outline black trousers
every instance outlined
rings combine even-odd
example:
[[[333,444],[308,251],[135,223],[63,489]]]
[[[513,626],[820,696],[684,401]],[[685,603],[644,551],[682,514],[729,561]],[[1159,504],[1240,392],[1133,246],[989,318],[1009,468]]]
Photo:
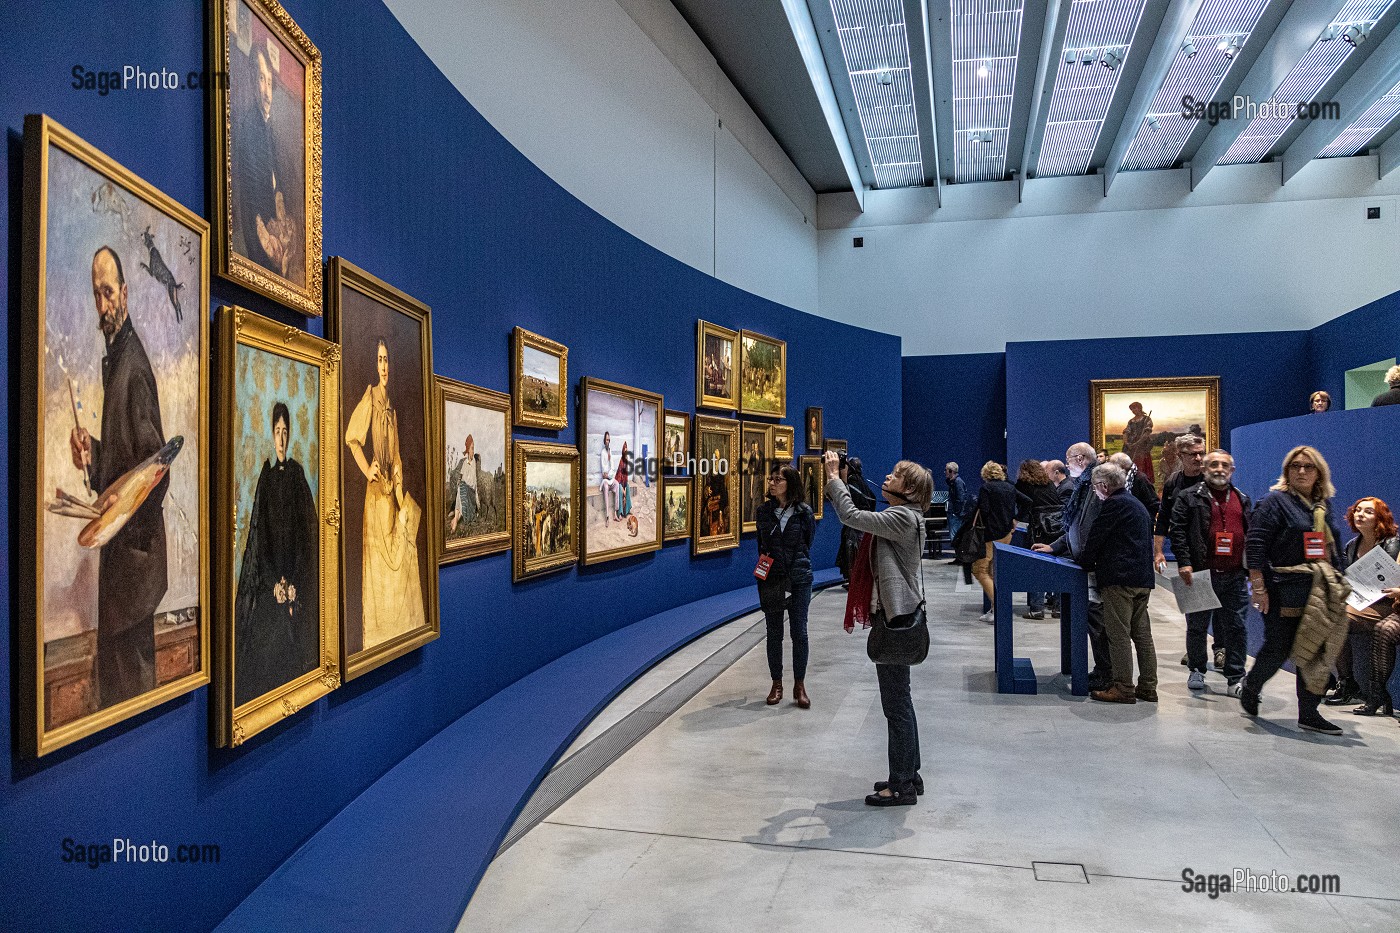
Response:
[[[105,708],[152,690],[155,686],[155,659],[154,618],[153,615],[122,631],[104,636],[104,631],[99,625],[97,637],[97,683],[100,708]]]
[[[1106,630],[1104,623],[1104,611],[1102,602],[1090,602],[1088,606],[1088,632],[1093,662],[1092,676],[1100,677],[1112,681],[1112,667]]]
[[[1302,615],[1283,614],[1285,610],[1299,610],[1306,605],[1311,586],[1311,576],[1289,575],[1268,586],[1269,612],[1264,615],[1265,631],[1264,642],[1258,653],[1253,667],[1245,678],[1245,687],[1255,693],[1260,693],[1265,683],[1279,670],[1292,653],[1294,642]],[[1303,678],[1295,675],[1300,720],[1309,716],[1316,716],[1322,696],[1311,692],[1306,688]]]
[[[889,773],[888,778],[891,787],[902,792],[912,788],[913,781],[921,766],[917,723],[910,690],[910,667],[903,665],[876,664],[883,713],[887,721]]]

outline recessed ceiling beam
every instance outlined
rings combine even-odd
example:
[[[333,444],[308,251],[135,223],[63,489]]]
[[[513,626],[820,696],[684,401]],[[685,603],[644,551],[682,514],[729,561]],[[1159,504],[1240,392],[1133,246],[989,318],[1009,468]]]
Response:
[[[863,212],[865,189],[858,163],[833,85],[811,13],[805,0],[781,0],[786,15],[847,175],[851,183],[855,210]]]
[[[1037,162],[1047,122],[1050,101],[1054,88],[1054,78],[1059,60],[1059,49],[1063,47],[1073,0],[1049,0],[1036,74],[1027,121],[1020,170],[1017,174],[1018,188],[1018,202],[1022,200],[1028,176]]]
[[[932,45],[930,39],[927,0],[903,0],[913,96],[917,121],[925,185],[935,188],[937,203],[941,208],[941,184],[937,130],[932,63]]]
[[[1392,135],[1380,148],[1378,154],[1378,178],[1383,178],[1400,165],[1400,131]]]

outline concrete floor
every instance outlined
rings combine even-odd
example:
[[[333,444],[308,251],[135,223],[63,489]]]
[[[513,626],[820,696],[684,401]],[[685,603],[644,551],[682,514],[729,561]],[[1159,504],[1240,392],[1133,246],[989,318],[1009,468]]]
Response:
[[[1400,930],[1400,795],[1396,781],[1400,736],[1395,719],[1332,715],[1347,733],[1335,739],[1298,732],[1292,675],[1278,674],[1266,689],[1260,720],[1245,719],[1219,674],[1208,674],[1209,692],[1193,697],[1185,687],[1184,624],[1167,591],[1156,590],[1152,603],[1162,702],[1121,707],[1072,697],[1058,675],[1058,622],[1016,621],[1017,654],[1036,663],[1041,694],[1003,697],[993,690],[991,626],[977,622],[981,594],[962,585],[956,569],[926,562],[933,650],[913,678],[927,793],[918,806],[875,810],[862,803],[871,782],[886,777],[885,726],[863,636],[841,630],[844,590],[829,590],[813,599],[811,617],[810,710],[763,704],[770,684],[762,645],[749,653],[494,862],[461,920],[460,931],[959,930],[1386,930]],[[1184,868],[1200,873],[1314,873],[1340,876],[1341,895],[1230,893],[1214,898],[1181,890]],[[754,621],[735,622],[673,657],[620,698],[580,741],[585,742]]]

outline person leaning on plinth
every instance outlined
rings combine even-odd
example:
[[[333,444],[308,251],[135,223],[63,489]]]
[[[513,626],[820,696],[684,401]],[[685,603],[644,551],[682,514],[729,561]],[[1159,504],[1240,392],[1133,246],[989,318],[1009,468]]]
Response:
[[[1249,598],[1243,559],[1252,506],[1250,498],[1231,483],[1235,468],[1232,456],[1223,450],[1213,451],[1205,458],[1204,481],[1177,495],[1169,528],[1179,576],[1188,585],[1196,585],[1195,575],[1203,570],[1210,570],[1210,584],[1221,607],[1187,614],[1188,689],[1195,691],[1206,689],[1206,631],[1212,628],[1225,650],[1224,672],[1229,696],[1239,697],[1246,664],[1246,620]]]
[[[1063,506],[1056,487],[1041,462],[1033,459],[1026,459],[1020,465],[1015,485],[1016,490],[1028,498],[1021,506],[1017,518],[1026,522],[1029,544],[1048,543],[1058,537]],[[1027,592],[1027,611],[1022,618],[1037,620],[1045,618],[1046,593],[1042,592]]]
[[[1101,507],[1101,501],[1092,490],[1092,470],[1098,465],[1094,448],[1085,441],[1072,445],[1066,452],[1065,460],[1069,471],[1076,483],[1062,515],[1062,534],[1052,543],[1033,545],[1033,550],[1061,556],[1067,555],[1077,562],[1081,562],[1083,547]],[[1092,574],[1089,579],[1088,633],[1095,666],[1087,678],[1090,690],[1105,689],[1113,684],[1112,667],[1104,626],[1103,605]]]
[[[1380,600],[1361,610],[1347,605],[1348,633],[1337,659],[1338,687],[1324,701],[1325,705],[1340,706],[1363,698],[1364,704],[1352,711],[1358,715],[1392,714],[1393,704],[1386,685],[1394,669],[1397,638],[1400,634],[1400,589],[1390,588]],[[1382,499],[1367,497],[1356,501],[1347,512],[1346,522],[1358,535],[1346,544],[1342,566],[1347,567],[1377,547],[1392,559],[1400,558],[1400,530],[1388,505]],[[1371,649],[1359,681],[1355,678],[1353,643],[1362,635],[1369,636]]]
[[[1390,389],[1376,396],[1371,403],[1372,407],[1400,404],[1400,365],[1390,367],[1386,374],[1385,381]]]
[[[885,478],[880,490],[889,507],[878,513],[857,509],[839,475],[839,458],[833,450],[822,455],[826,478],[826,493],[840,522],[864,533],[852,575],[846,610],[847,625],[868,624],[877,613],[888,619],[914,612],[923,600],[921,575],[924,528],[923,512],[928,508],[933,488],[931,473],[913,461],[901,460]],[[887,780],[874,783],[874,792],[864,799],[871,806],[913,806],[923,789],[917,722],[910,692],[910,668],[906,665],[876,664],[882,707],[887,723],[889,772]]]
[[[816,529],[814,510],[806,503],[801,475],[791,465],[772,470],[768,478],[766,498],[756,513],[759,553],[773,559],[766,578],[758,581],[758,592],[767,627],[767,656],[772,686],[765,703],[775,706],[783,697],[782,664],[783,620],[785,609],[789,619],[793,648],[794,702],[802,709],[810,708],[810,700],[805,689],[805,676],[809,652],[807,625],[813,578],[809,551]]]
[[[1092,472],[1092,489],[1102,504],[1084,546],[1079,563],[1094,572],[1103,607],[1104,626],[1109,645],[1114,683],[1103,689],[1090,692],[1092,700],[1127,704],[1158,701],[1156,657],[1148,613],[1148,602],[1154,583],[1151,542],[1151,519],[1145,507],[1125,489],[1126,474],[1115,463],[1097,465]],[[1133,656],[1135,649],[1139,674],[1137,684],[1133,682]]]
[[[1347,627],[1345,601],[1350,589],[1340,573],[1342,554],[1339,532],[1331,513],[1330,500],[1335,493],[1327,463],[1317,449],[1302,445],[1291,450],[1283,460],[1281,476],[1254,511],[1246,541],[1246,564],[1249,570],[1253,604],[1264,616],[1264,642],[1244,683],[1239,702],[1247,715],[1258,716],[1263,685],[1290,659],[1295,663],[1298,723],[1302,730],[1340,736],[1343,730],[1320,715],[1318,708]]]
[[[1331,399],[1330,394],[1323,390],[1319,390],[1312,393],[1309,398],[1309,409],[1310,413],[1324,413],[1331,409]]]
[[[1138,468],[1127,454],[1118,451],[1109,457],[1109,461],[1120,467],[1125,473],[1125,489],[1145,507],[1155,523],[1161,507],[1161,502],[1153,484]]]
[[[972,564],[972,574],[982,587],[988,601],[993,603],[993,608],[982,614],[980,622],[995,622],[993,559],[995,543],[1009,544],[1014,532],[1016,515],[1022,510],[1030,507],[1031,499],[1008,482],[1005,466],[989,460],[981,469],[982,486],[979,491],[977,502],[977,513],[985,531],[984,555]]]

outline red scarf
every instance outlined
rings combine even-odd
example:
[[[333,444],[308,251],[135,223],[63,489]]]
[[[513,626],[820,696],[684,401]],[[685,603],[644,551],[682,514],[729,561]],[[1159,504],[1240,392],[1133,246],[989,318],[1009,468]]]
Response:
[[[872,534],[864,533],[861,538],[856,555],[851,567],[850,581],[843,624],[845,631],[849,633],[853,632],[857,622],[864,628],[870,627],[871,606],[874,583],[874,578],[871,563],[873,540]]]

